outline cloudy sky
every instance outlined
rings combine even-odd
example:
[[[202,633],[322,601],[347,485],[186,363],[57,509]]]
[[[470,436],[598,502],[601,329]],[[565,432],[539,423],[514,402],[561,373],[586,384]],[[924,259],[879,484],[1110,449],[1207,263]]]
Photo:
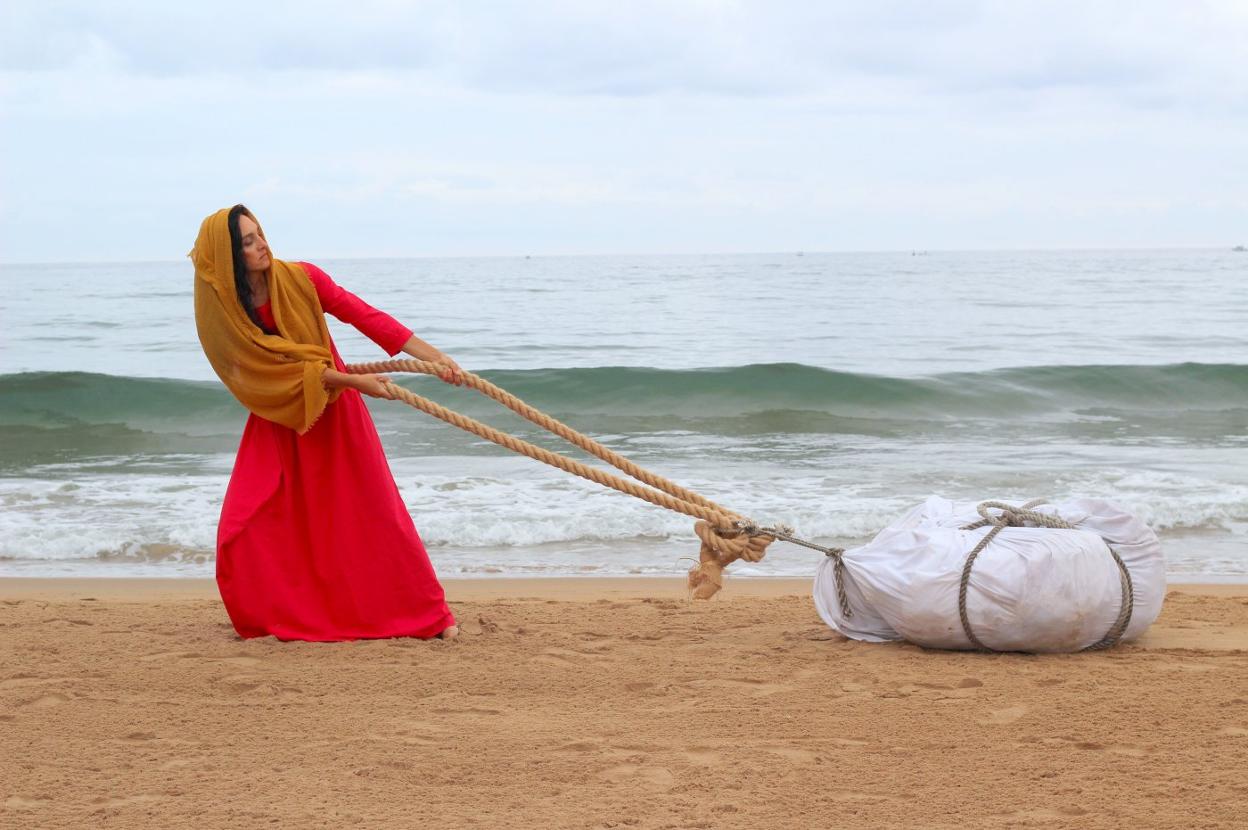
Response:
[[[279,257],[305,257],[1102,247],[1226,246],[1248,242],[1248,5],[1230,0],[807,2],[720,0],[517,2],[73,2],[6,0],[0,13],[0,260],[10,262],[175,259],[187,253],[203,215],[242,200],[260,217]]]

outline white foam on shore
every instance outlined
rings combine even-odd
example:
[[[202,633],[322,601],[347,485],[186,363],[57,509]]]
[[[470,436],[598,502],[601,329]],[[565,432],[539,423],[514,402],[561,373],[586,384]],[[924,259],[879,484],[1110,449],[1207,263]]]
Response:
[[[518,458],[445,458],[393,459],[396,482],[435,563],[452,575],[630,575],[680,572],[698,552],[691,531],[693,520]],[[153,575],[207,575],[212,569],[218,515],[229,476],[215,460],[211,474],[83,473],[73,481],[0,478],[0,573],[74,575],[87,569]],[[1248,574],[1248,552],[1238,542],[1248,531],[1248,488],[1167,473],[1111,471],[1070,477],[1058,483],[1064,493],[1114,498],[1145,518],[1166,538],[1197,541],[1167,551],[1174,571],[1195,574]],[[765,470],[750,478],[742,466],[717,478],[684,476],[682,482],[738,511],[745,504],[756,521],[786,523],[814,542],[844,546],[859,543],[928,495],[928,491],[899,492],[879,484],[852,483],[806,469],[797,475]],[[737,568],[742,575],[806,575],[819,554],[777,544],[763,564]],[[952,497],[1028,498],[1034,491],[976,493],[971,482]]]

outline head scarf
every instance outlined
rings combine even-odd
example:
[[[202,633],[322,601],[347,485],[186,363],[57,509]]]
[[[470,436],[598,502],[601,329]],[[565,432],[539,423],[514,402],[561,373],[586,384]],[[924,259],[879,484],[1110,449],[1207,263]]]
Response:
[[[207,358],[224,384],[249,411],[304,434],[342,390],[327,391],[320,378],[325,369],[334,367],[329,334],[318,295],[306,273],[298,264],[272,258],[268,276],[270,303],[279,334],[268,335],[248,317],[237,294],[228,221],[229,207],[209,215],[202,223],[191,256],[195,269],[195,313],[198,335]]]

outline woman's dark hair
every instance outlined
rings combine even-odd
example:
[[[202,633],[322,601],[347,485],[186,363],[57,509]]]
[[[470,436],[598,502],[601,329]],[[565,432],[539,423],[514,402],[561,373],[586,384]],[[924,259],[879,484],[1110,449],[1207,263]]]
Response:
[[[254,217],[244,205],[238,203],[228,213],[228,227],[230,235],[235,286],[240,301],[248,317],[260,328],[264,327],[254,306],[250,284],[247,278],[248,272],[242,246],[242,241],[238,218],[245,214],[254,221]]]

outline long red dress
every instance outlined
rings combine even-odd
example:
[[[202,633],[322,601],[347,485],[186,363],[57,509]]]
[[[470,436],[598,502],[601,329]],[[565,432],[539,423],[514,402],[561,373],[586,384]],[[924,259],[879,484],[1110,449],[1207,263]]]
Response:
[[[422,542],[396,486],[371,417],[358,391],[346,388],[304,435],[251,413],[245,427],[218,526],[216,578],[225,607],[238,634],[245,638],[273,635],[281,639],[325,641],[402,636],[433,637],[455,622]],[[341,287],[317,267],[300,262],[314,285],[324,311],[357,328],[391,356],[397,354],[413,332]],[[269,304],[256,309],[270,334],[277,331]],[[331,339],[334,364],[341,372],[345,366]]]

